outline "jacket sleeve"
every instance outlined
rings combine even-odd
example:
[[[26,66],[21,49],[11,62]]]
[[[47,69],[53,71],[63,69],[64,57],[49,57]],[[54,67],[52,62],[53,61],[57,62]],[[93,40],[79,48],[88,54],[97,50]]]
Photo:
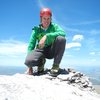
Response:
[[[32,32],[29,43],[28,48],[28,53],[32,51],[35,47],[36,43],[36,30],[34,29],[33,28]]]
[[[51,32],[45,35],[47,36],[46,43],[49,44],[53,43],[55,39],[57,36],[61,36],[65,37],[65,32],[64,31],[61,27],[56,24],[54,24],[53,29],[54,27],[54,32]]]

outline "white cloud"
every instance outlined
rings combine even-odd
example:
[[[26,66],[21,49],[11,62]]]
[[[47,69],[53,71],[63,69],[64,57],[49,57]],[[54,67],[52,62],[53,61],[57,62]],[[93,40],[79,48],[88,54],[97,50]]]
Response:
[[[73,43],[75,42],[66,44],[66,48],[68,49],[74,47],[81,47],[81,44],[77,42]]]
[[[81,47],[81,45],[80,41],[83,40],[84,36],[83,38],[83,35],[75,35],[72,40],[73,42],[74,40],[74,42],[66,44],[66,48],[79,47]],[[80,48],[76,48],[75,50],[80,50]],[[75,42],[76,41],[78,42]]]
[[[24,65],[24,62],[27,51],[27,43],[21,42],[22,41],[10,40],[4,40],[0,41],[0,65],[4,65],[11,66],[15,65],[18,66]]]
[[[74,23],[70,25],[84,25],[95,24],[100,23],[100,19],[98,20],[85,21],[78,23]]]
[[[95,55],[97,53],[93,52],[90,52],[90,55]]]
[[[84,39],[83,35],[75,35],[72,40],[75,41],[80,41]]]
[[[91,30],[90,33],[92,35],[98,35],[100,32],[100,30]]]
[[[81,49],[77,47],[78,48],[73,49],[76,51],[79,51]]]
[[[95,62],[97,60],[95,59],[91,59],[92,62]]]
[[[100,56],[100,52],[96,51],[94,52],[90,52],[89,54],[93,56]]]
[[[4,40],[0,42],[0,55],[4,55],[8,56],[6,55],[12,56],[13,54],[13,56],[21,54],[25,54],[27,49],[27,43],[22,42],[13,40],[8,40],[4,41]]]
[[[65,30],[71,32],[84,33],[85,33],[85,31],[73,28],[70,27],[66,27],[66,25],[62,24],[62,26],[64,29]]]

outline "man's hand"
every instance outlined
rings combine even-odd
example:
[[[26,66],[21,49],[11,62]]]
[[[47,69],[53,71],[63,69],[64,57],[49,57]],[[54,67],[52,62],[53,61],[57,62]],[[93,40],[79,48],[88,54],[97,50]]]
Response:
[[[39,42],[39,47],[42,48],[44,47],[47,36],[45,35],[44,35]]]

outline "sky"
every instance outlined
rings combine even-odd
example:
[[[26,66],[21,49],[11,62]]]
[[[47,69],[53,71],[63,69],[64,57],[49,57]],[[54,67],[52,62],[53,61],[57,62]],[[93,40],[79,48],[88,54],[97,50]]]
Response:
[[[0,0],[0,66],[25,66],[24,63],[27,53],[27,48],[32,31],[32,27],[39,25],[40,21],[40,15],[39,17],[40,10],[41,8],[46,7],[50,8],[51,9],[53,14],[52,18],[52,22],[56,23],[61,26],[64,30],[66,34],[66,40],[67,40],[65,52],[61,63],[61,66],[65,67],[70,66],[96,66],[100,67],[100,47],[99,45],[100,41],[99,36],[100,38],[100,0]],[[47,66],[51,66],[53,62],[53,60],[47,60]]]

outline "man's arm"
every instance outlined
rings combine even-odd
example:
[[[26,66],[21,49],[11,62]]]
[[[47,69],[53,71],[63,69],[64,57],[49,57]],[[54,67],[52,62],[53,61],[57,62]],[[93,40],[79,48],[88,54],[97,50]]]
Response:
[[[46,38],[47,36],[46,40],[46,44],[50,44],[54,42],[54,41],[57,36],[61,36],[65,37],[65,35],[66,35],[64,31],[61,27],[56,24],[52,24],[55,26],[53,26],[54,28],[54,32],[53,32],[46,34]]]
[[[33,29],[30,39],[28,47],[28,53],[32,51],[35,47],[36,43],[36,34],[34,29]]]

